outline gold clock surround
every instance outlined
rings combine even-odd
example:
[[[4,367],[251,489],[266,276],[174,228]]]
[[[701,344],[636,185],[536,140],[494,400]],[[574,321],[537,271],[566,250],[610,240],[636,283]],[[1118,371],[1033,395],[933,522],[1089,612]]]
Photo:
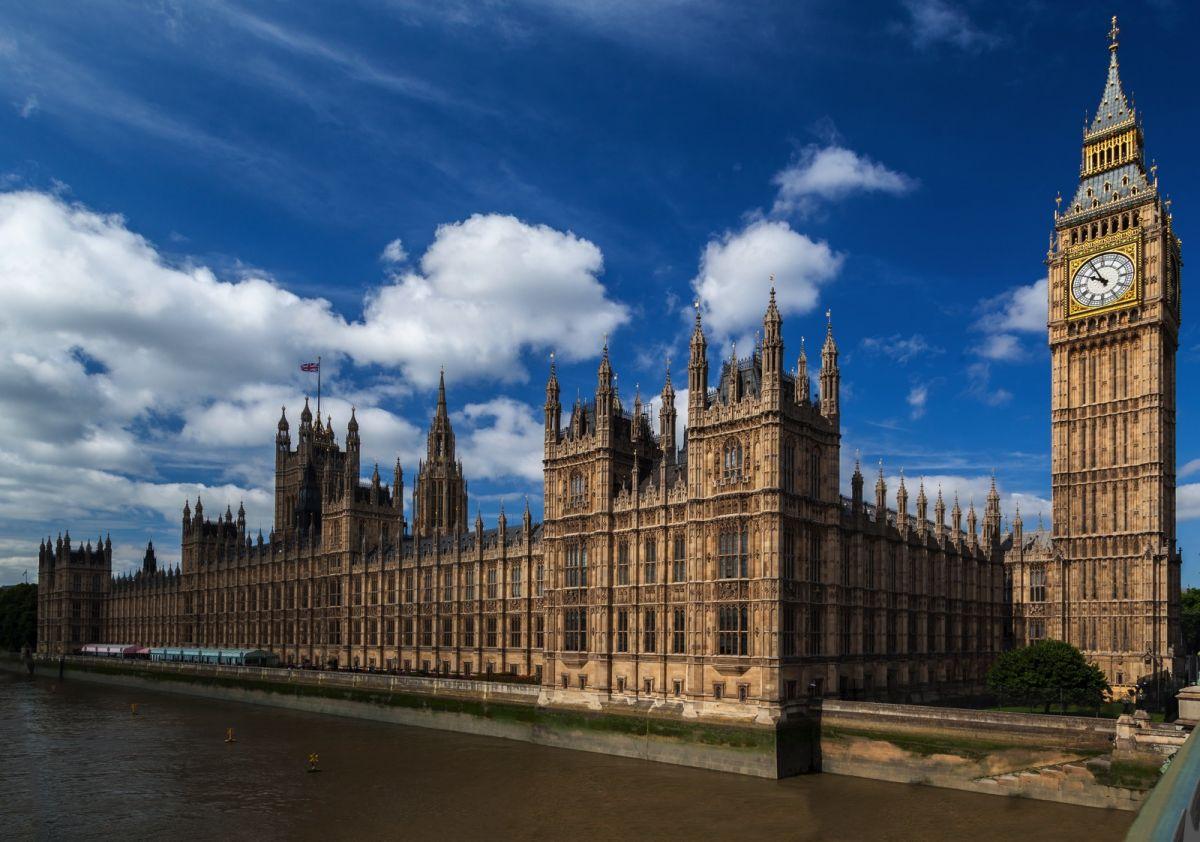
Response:
[[[1141,233],[1135,229],[1106,236],[1077,246],[1069,251],[1066,281],[1063,286],[1066,302],[1066,313],[1069,320],[1084,318],[1136,305],[1141,299]],[[1072,280],[1081,266],[1097,255],[1116,252],[1125,255],[1133,262],[1134,278],[1129,288],[1121,298],[1103,306],[1089,307],[1080,304],[1071,293]]]

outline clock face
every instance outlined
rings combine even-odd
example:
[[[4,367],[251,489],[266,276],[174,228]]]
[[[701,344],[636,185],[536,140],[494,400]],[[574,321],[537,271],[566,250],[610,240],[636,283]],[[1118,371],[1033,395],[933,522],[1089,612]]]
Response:
[[[1071,286],[1072,296],[1079,305],[1089,308],[1102,307],[1120,300],[1130,289],[1134,280],[1134,264],[1127,255],[1116,252],[1107,252],[1095,256],[1086,261],[1075,274]]]

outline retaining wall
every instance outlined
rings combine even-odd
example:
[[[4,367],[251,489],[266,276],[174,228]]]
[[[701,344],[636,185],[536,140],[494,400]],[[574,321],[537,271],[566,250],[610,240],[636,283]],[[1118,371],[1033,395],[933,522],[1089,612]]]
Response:
[[[133,689],[168,692],[208,699],[248,703],[466,733],[769,778],[811,770],[816,740],[814,727],[790,726],[786,729],[694,720],[621,706],[599,711],[556,709],[538,705],[541,687],[513,683],[386,675],[200,665],[111,662],[80,658],[67,658],[65,677]],[[57,678],[58,661],[38,661],[37,675]],[[25,667],[14,661],[0,661],[0,666],[23,671]]]
[[[772,726],[683,718],[677,710],[603,702],[599,711],[556,707],[540,685],[430,677],[67,658],[66,677],[133,689],[171,692],[201,698],[257,704],[480,735],[768,778],[814,771],[1091,806],[1135,810],[1157,778],[1157,767],[1112,760],[1112,720],[861,702],[825,700],[786,725]],[[58,661],[39,661],[37,674],[56,678]],[[16,660],[0,660],[0,667],[24,670]]]

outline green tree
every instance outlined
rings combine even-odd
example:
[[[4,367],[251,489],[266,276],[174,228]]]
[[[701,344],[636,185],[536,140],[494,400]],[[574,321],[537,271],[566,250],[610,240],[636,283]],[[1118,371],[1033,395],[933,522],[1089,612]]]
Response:
[[[1200,588],[1187,588],[1181,596],[1181,622],[1185,654],[1191,655],[1200,652]]]
[[[1109,686],[1103,672],[1096,666],[1087,662],[1080,650],[1066,642],[1051,640],[1043,640],[1028,646],[1007,652],[1000,656],[990,669],[987,680],[989,688],[1003,696],[1020,698],[1027,704],[1043,704],[1045,712],[1049,713],[1051,703],[1060,702],[1065,710],[1065,705],[1096,706],[1102,704]]]
[[[18,651],[26,645],[32,649],[36,648],[37,585],[24,583],[0,588],[0,651]]]

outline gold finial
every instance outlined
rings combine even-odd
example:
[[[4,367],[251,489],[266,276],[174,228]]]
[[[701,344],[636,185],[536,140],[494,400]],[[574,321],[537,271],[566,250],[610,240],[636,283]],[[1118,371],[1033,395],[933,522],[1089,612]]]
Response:
[[[1061,207],[1062,197],[1060,191],[1056,196],[1055,200],[1056,208]]]
[[[1113,15],[1111,19],[1111,26],[1109,34],[1111,42],[1109,48],[1111,52],[1116,52],[1118,48],[1118,44],[1117,37],[1120,31],[1117,22],[1117,16]]]

